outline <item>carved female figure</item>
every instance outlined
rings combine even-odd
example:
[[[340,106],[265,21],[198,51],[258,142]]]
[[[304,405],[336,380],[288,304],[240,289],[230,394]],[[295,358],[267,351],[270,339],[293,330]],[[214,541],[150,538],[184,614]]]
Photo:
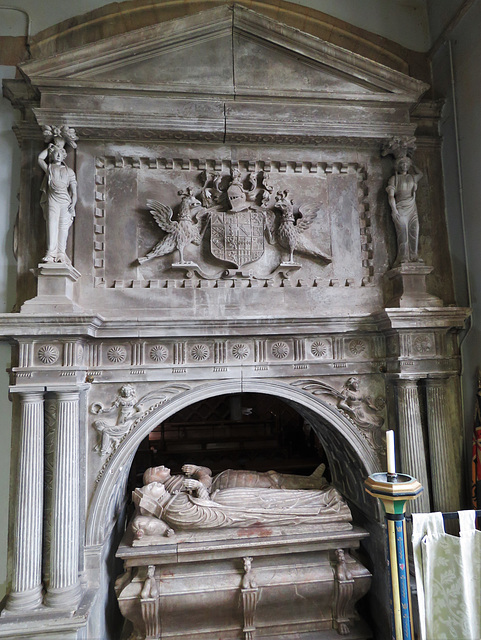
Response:
[[[70,264],[66,251],[68,232],[75,216],[75,207],[77,200],[77,184],[75,172],[64,164],[67,153],[58,138],[55,143],[51,143],[38,155],[38,163],[45,173],[41,188],[42,194],[40,202],[46,223],[47,235],[47,250],[43,262],[61,262]]]
[[[395,173],[389,180],[386,189],[390,206],[392,211],[392,218],[396,229],[398,250],[395,265],[405,262],[418,262],[419,223],[416,202],[416,195],[417,185],[423,176],[422,172],[414,165],[408,156],[404,155],[395,160]],[[413,173],[409,172],[412,167]]]

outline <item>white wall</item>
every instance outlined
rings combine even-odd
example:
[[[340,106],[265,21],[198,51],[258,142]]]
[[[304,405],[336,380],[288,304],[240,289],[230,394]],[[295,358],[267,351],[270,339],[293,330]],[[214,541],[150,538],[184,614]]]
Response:
[[[422,51],[429,47],[429,35],[425,0],[292,0],[297,4],[308,6],[395,41],[413,50]],[[8,102],[2,98],[0,104],[0,245],[0,312],[9,311],[14,303],[15,265],[11,248],[14,222],[17,206],[16,198],[20,170],[17,144],[11,129],[15,116],[14,111]],[[9,361],[9,346],[0,345],[0,453],[0,512],[3,516],[0,522],[0,598],[4,596],[6,575],[7,522],[9,485],[10,432],[10,405],[8,399],[8,376],[4,373]],[[31,25],[30,29],[33,34],[65,19],[110,3],[102,0],[76,0],[70,3],[63,0],[9,0],[6,5],[23,9],[29,13]],[[0,36],[16,36],[25,34],[26,19],[21,13],[0,9]],[[15,77],[15,68],[0,66],[1,79]]]

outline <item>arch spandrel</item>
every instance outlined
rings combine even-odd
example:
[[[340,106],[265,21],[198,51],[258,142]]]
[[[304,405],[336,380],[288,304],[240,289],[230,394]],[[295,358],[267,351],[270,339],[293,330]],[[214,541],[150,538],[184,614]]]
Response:
[[[87,519],[86,541],[87,545],[98,545],[104,542],[116,520],[116,511],[123,502],[128,474],[134,456],[140,443],[157,425],[182,409],[201,400],[219,395],[224,395],[243,392],[258,393],[276,396],[294,406],[301,414],[308,418],[325,448],[327,457],[333,464],[335,483],[349,493],[349,485],[342,482],[342,469],[355,464],[358,485],[362,487],[362,482],[368,475],[381,470],[379,458],[367,441],[351,421],[340,411],[307,392],[294,387],[287,382],[264,380],[236,381],[213,381],[206,383],[168,399],[153,410],[149,410],[135,422],[135,426],[119,445],[103,468],[94,489]],[[368,502],[353,493],[347,497],[356,502],[360,509],[369,510]],[[346,454],[345,467],[343,463],[344,453]]]

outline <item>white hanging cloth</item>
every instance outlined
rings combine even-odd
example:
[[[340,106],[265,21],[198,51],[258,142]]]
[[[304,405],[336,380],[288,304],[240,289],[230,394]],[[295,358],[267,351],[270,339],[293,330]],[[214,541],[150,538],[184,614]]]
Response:
[[[481,532],[475,529],[475,511],[459,511],[460,537],[445,533],[442,513],[413,514],[413,549],[420,621],[420,640],[481,640]]]

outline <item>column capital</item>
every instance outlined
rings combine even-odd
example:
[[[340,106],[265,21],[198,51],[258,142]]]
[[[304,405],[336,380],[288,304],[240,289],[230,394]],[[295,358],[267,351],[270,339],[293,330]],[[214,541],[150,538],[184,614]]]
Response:
[[[15,385],[9,387],[9,394],[13,394],[24,397],[35,396],[43,398],[45,392],[45,388],[46,387],[42,386]]]
[[[426,386],[430,387],[434,387],[436,386],[440,387],[444,387],[446,383],[451,376],[447,373],[438,373],[434,374],[429,374],[426,378]]]

